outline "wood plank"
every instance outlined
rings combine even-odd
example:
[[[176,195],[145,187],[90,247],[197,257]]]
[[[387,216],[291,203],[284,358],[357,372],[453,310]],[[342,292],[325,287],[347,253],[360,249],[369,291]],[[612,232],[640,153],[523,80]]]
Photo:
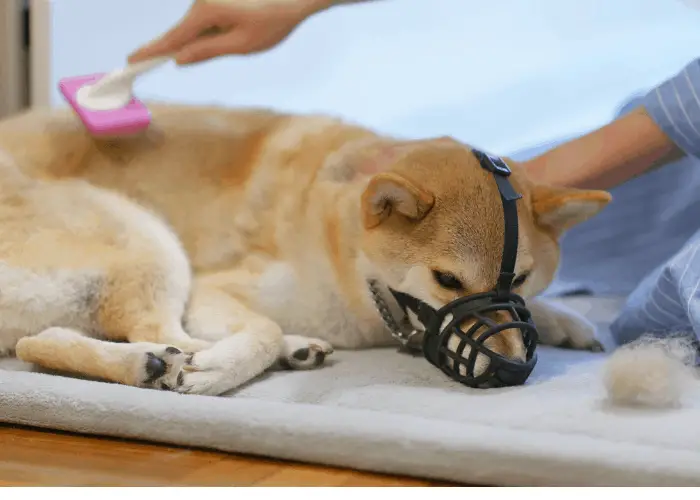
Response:
[[[337,468],[318,466],[203,450],[116,439],[89,436],[6,425],[0,425],[0,486],[449,486],[449,484],[411,478],[396,477]]]

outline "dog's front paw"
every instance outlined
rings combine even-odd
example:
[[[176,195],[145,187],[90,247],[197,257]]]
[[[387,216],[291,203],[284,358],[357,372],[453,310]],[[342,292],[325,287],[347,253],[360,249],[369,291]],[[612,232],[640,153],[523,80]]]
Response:
[[[137,385],[146,388],[153,388],[165,390],[176,390],[184,383],[184,373],[185,367],[189,365],[192,355],[184,352],[172,346],[146,352],[142,355],[138,365],[139,375]]]
[[[333,348],[328,342],[318,339],[292,335],[286,335],[284,339],[284,348],[280,357],[279,362],[280,366],[287,369],[300,370],[305,370],[317,368],[323,365],[327,357],[333,353]]]
[[[561,305],[538,300],[531,303],[530,307],[539,335],[539,342],[544,345],[581,350],[588,350],[594,352],[601,352],[605,350],[604,346],[596,337],[596,329],[595,325],[574,311]]]
[[[207,349],[211,347],[212,342],[206,340],[191,338],[186,338],[182,339],[178,339],[176,340],[168,339],[163,343],[165,343],[185,352],[194,353],[202,351]]]
[[[200,355],[196,354],[189,357],[185,366],[183,367],[184,375],[178,379],[178,385],[173,389],[177,392],[184,394],[191,394],[213,396],[218,396],[238,386],[237,379],[238,367],[234,366],[229,367],[212,364],[208,364],[205,359]]]

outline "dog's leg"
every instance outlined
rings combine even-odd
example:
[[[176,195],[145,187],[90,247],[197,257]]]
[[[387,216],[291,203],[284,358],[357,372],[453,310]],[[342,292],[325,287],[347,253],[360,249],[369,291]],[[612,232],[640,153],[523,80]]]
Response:
[[[170,345],[188,352],[194,352],[208,347],[212,343],[202,339],[193,339],[185,330],[182,323],[190,292],[191,283],[188,270],[154,261],[142,262],[128,260],[112,267],[101,291],[96,317],[98,330],[109,340],[126,341],[133,343],[143,342]]]
[[[538,330],[540,344],[598,352],[604,350],[604,346],[596,339],[596,326],[574,311],[558,304],[540,299],[531,299],[527,304]]]
[[[247,311],[239,312],[240,304],[236,303],[232,304],[232,297],[214,284],[212,279],[204,279],[196,282],[195,289],[187,316],[186,329],[193,337],[211,340],[221,340],[243,329]],[[333,353],[333,347],[324,340],[295,335],[284,335],[283,346],[279,359],[279,366],[286,369],[310,369],[319,367],[323,365],[326,357]],[[232,271],[225,273],[227,286],[232,286],[233,281],[246,282],[252,277],[248,273]]]
[[[183,368],[191,356],[174,347],[150,343],[117,343],[99,340],[88,337],[73,329],[54,327],[46,330],[35,336],[22,338],[16,346],[16,354],[19,359],[53,370],[139,387],[147,387],[165,389],[175,388],[182,383],[184,376]]]
[[[27,335],[17,342],[16,353],[20,359],[51,369],[143,387],[172,388],[182,381],[181,369],[194,351],[209,346],[209,342],[189,338],[181,323],[190,290],[189,276],[180,267],[164,264],[151,257],[147,260],[139,260],[120,255],[110,262],[110,247],[104,248],[104,264],[97,259],[93,266],[98,271],[90,272],[68,268],[64,273],[43,273],[27,269],[5,266],[0,273],[0,288],[5,291],[0,299],[4,325]],[[82,335],[81,331],[98,333],[106,342]],[[54,249],[59,257],[79,246]],[[70,328],[51,327],[58,323]],[[66,319],[73,320],[72,324],[66,326]],[[66,265],[59,261],[54,266]]]
[[[281,328],[273,321],[251,310],[240,300],[228,293],[232,290],[236,290],[240,287],[250,287],[255,277],[244,270],[235,270],[195,280],[185,322],[187,329],[194,337],[217,341],[208,348],[195,354],[186,368],[183,383],[176,388],[177,392],[216,395],[236,388],[261,374],[275,363],[283,348],[283,338]]]
[[[270,368],[280,356],[284,345],[282,331],[274,321],[247,310],[232,299],[230,312],[236,316],[239,322],[239,329],[231,335],[213,344],[210,348],[198,352],[192,357],[186,370],[182,384],[175,389],[179,392],[212,395],[218,395],[243,385]]]
[[[200,278],[195,281],[186,323],[187,330],[195,337],[218,341],[209,348],[195,354],[186,370],[183,383],[177,390],[181,392],[215,395],[237,388],[274,366],[277,361],[287,368],[302,369],[320,366],[333,348],[324,341],[295,336],[285,336],[277,323],[246,306],[248,291],[255,289],[256,274],[243,270],[234,270]]]

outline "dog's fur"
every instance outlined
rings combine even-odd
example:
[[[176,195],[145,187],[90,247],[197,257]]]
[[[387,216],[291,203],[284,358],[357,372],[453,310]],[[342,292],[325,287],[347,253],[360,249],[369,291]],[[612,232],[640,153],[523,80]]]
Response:
[[[460,295],[493,289],[499,269],[503,242],[503,213],[494,178],[481,168],[467,146],[449,138],[402,142],[329,117],[284,115],[265,110],[237,110],[152,104],[153,125],[140,137],[94,140],[69,111],[32,111],[0,121],[0,351],[54,370],[136,386],[170,389],[185,393],[220,394],[243,384],[279,362],[290,369],[319,367],[333,348],[362,348],[393,344],[368,292],[368,279],[411,293],[437,308]],[[530,275],[518,291],[529,298],[548,286],[559,263],[558,239],[563,231],[597,213],[611,198],[606,192],[563,189],[534,184],[512,160],[514,186],[525,196],[518,203],[520,230],[517,273]],[[533,299],[530,304],[544,343],[598,349],[592,326],[580,318]],[[524,356],[522,341],[516,332],[505,332],[490,339],[490,348],[513,359]],[[435,280],[432,269],[450,273],[463,283],[463,289],[444,289]]]

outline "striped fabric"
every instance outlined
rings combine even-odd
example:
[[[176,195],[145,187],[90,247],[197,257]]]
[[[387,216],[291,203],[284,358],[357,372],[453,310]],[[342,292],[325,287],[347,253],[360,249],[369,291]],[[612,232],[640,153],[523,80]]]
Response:
[[[686,332],[694,334],[696,338],[700,336],[700,204],[691,201],[689,210],[676,201],[673,206],[684,213],[683,222],[686,226],[685,230],[694,232],[674,255],[662,263],[643,280],[630,296],[624,309],[612,326],[613,335],[618,343],[630,342],[647,332],[661,334]],[[643,103],[652,117],[678,146],[691,156],[687,161],[695,171],[700,171],[700,58],[685,66],[679,73],[650,92],[643,98]],[[692,182],[689,190],[696,200],[700,200],[700,186]],[[694,180],[695,176],[689,176],[688,180]]]
[[[700,159],[700,59],[696,59],[681,70],[678,74],[666,81],[646,95],[643,102],[649,113],[671,139],[687,153]]]
[[[621,344],[631,341],[647,333],[661,334],[686,332],[700,334],[700,58],[690,63],[675,75],[641,97],[633,99],[621,110],[620,115],[642,104],[661,127],[688,155],[682,160],[632,180],[612,191],[614,200],[601,215],[572,230],[562,239],[563,261],[557,278],[546,295],[559,295],[575,293],[627,295],[629,300],[612,328],[616,341]],[[529,157],[538,153],[533,151],[516,156]]]

